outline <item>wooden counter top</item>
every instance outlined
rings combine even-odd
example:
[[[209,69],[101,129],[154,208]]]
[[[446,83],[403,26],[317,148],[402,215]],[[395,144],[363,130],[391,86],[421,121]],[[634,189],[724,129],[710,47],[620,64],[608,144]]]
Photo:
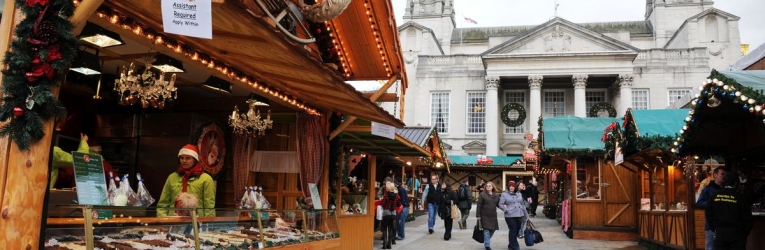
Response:
[[[105,224],[142,224],[146,223],[151,224],[191,224],[192,222],[190,217],[119,217],[117,218],[93,220],[93,223],[98,225]],[[253,222],[258,220],[245,216],[241,216],[237,217],[199,217],[198,221],[202,223],[211,222]],[[47,225],[84,225],[86,219],[82,218],[47,218]]]

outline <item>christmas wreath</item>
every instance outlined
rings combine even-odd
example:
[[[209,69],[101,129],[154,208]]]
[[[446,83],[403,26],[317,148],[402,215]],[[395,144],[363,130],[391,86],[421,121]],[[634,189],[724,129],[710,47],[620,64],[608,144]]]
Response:
[[[611,117],[616,117],[616,112],[615,108],[610,104],[605,102],[601,102],[592,106],[589,111],[589,117],[599,117],[598,113],[602,110],[606,110],[608,112],[608,116]]]
[[[15,38],[11,43],[11,47],[5,55],[4,62],[8,68],[3,70],[2,89],[4,94],[3,103],[0,109],[0,121],[10,121],[0,128],[0,136],[9,136],[21,150],[28,150],[31,144],[40,140],[44,136],[43,122],[63,115],[67,112],[61,102],[51,92],[52,87],[57,87],[70,63],[77,54],[77,41],[73,33],[73,27],[68,18],[74,13],[74,5],[72,0],[15,0],[15,4],[25,17],[15,28]]]
[[[526,112],[524,107],[518,103],[509,103],[503,106],[501,115],[503,123],[510,127],[515,127],[523,124],[526,118]],[[515,119],[511,119],[508,114],[509,112],[514,110],[518,113],[518,117]]]

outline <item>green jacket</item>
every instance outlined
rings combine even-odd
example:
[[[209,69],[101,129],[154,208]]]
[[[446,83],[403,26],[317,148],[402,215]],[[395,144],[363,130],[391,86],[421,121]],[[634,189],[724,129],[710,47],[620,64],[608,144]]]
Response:
[[[193,176],[189,178],[187,192],[196,196],[199,201],[199,208],[206,208],[204,209],[198,209],[198,215],[206,217],[215,217],[215,186],[212,178],[208,173],[204,173],[199,176]],[[172,209],[175,205],[175,198],[182,192],[183,182],[183,175],[177,173],[173,173],[168,176],[157,205],[157,216],[162,217],[170,215],[174,215],[174,210]]]
[[[53,156],[51,173],[51,177],[49,185],[49,188],[53,188],[58,178],[59,172],[59,168],[72,167],[73,163],[73,156],[69,153],[64,151],[60,148],[58,146],[54,146],[53,152]],[[85,153],[89,153],[89,147],[86,141],[81,141],[76,152]]]

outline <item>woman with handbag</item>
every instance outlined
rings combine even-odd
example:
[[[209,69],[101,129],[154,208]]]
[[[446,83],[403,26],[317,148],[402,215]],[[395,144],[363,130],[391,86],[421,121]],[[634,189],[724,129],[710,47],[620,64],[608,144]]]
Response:
[[[528,213],[524,205],[522,204],[523,198],[521,194],[517,189],[515,181],[508,181],[508,188],[506,192],[502,193],[499,204],[500,208],[504,211],[505,220],[509,229],[509,242],[508,249],[515,250],[519,250],[520,248],[518,241],[519,232],[522,227],[521,226],[528,218]]]
[[[381,228],[383,239],[383,249],[391,249],[391,245],[394,241],[394,222],[396,219],[396,209],[402,205],[400,198],[398,194],[398,190],[393,183],[386,183],[385,188],[386,192],[383,193],[382,198],[382,203],[383,215]]]
[[[477,203],[476,217],[483,229],[483,234],[484,238],[483,242],[486,250],[491,250],[490,243],[491,245],[491,238],[496,230],[498,230],[497,210],[499,203],[499,194],[495,192],[494,186],[494,182],[487,182],[484,187],[484,191],[480,193]]]
[[[455,192],[451,188],[451,186],[449,182],[446,181],[441,184],[441,190],[440,194],[441,202],[438,207],[439,209],[438,213],[442,220],[444,220],[444,225],[445,231],[444,236],[444,240],[448,241],[451,237],[451,232],[454,218],[452,218],[453,204],[455,208],[458,201]]]

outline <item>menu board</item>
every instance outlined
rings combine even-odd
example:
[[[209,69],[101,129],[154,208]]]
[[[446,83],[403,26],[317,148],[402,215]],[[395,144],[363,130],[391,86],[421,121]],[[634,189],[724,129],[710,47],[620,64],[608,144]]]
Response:
[[[103,160],[102,156],[93,154],[87,154],[76,152],[72,152],[73,160],[73,166],[76,184],[77,188],[78,202],[81,205],[108,205],[107,188],[103,166]]]

